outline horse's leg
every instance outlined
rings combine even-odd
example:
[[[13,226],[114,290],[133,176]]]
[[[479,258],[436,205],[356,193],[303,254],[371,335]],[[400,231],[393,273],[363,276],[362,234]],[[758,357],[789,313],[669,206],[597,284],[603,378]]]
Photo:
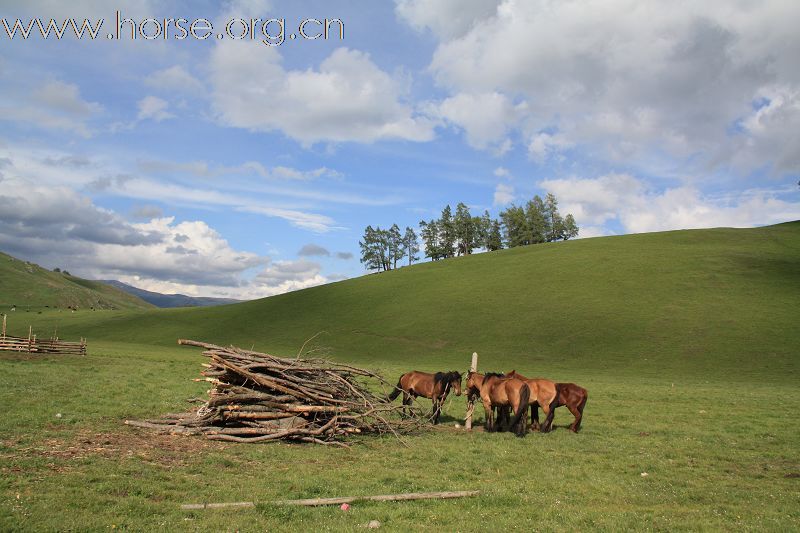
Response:
[[[493,409],[493,413],[495,417],[495,430],[501,432],[505,430],[507,425],[507,414],[506,407],[498,406]]]
[[[582,420],[582,416],[585,406],[587,399],[585,395],[581,400],[579,404],[576,408],[577,412],[576,419],[573,424],[574,428],[573,431],[577,433],[580,429]]]
[[[531,431],[538,431],[540,427],[539,423],[538,410],[538,402],[535,401],[530,404],[531,412]]]
[[[567,406],[570,411],[574,415],[574,420],[570,427],[570,431],[577,433],[580,425],[581,417],[582,419],[582,414],[576,405],[568,404]]]
[[[403,416],[407,417],[410,416],[410,411],[411,413],[410,407],[412,403],[412,399],[410,394],[404,391],[403,394]]]
[[[545,417],[544,421],[539,428],[539,432],[547,433],[550,429],[550,423],[552,423],[552,417],[551,415],[553,412],[549,405],[541,404],[542,410]]]
[[[527,413],[528,405],[520,405],[519,408],[523,411],[519,419],[517,431],[517,436],[524,437],[527,433]]]
[[[555,402],[546,407],[542,405],[543,412],[547,415],[544,423],[540,429],[540,432],[546,433],[551,431],[555,410]]]
[[[520,432],[520,426],[526,426],[527,422],[520,417],[512,427],[511,421],[512,423],[513,419],[512,417],[517,418],[517,415],[520,415],[520,411],[522,407],[521,403],[517,402],[516,406],[512,403],[508,411],[509,416],[508,423],[509,427],[509,431],[511,431],[518,437],[524,436],[524,432]]]
[[[441,399],[435,398],[433,400],[433,424],[436,425],[438,424],[440,412],[441,412]]]
[[[493,431],[493,410],[490,402],[482,399],[482,401],[485,413],[485,428],[487,432]]]

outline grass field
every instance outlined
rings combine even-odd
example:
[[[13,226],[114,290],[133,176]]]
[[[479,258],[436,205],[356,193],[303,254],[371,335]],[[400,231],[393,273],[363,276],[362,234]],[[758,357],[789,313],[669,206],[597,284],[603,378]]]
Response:
[[[800,404],[797,318],[800,307],[800,223],[756,229],[688,231],[585,240],[492,253],[406,268],[244,304],[200,309],[24,314],[10,316],[12,329],[57,330],[63,338],[89,336],[88,357],[0,355],[0,472],[0,530],[20,529],[361,530],[374,518],[391,530],[605,529],[796,530],[800,525],[800,434],[793,416]],[[179,336],[293,355],[304,340],[321,330],[317,342],[335,358],[378,369],[392,381],[405,370],[466,369],[472,351],[479,351],[482,370],[511,370],[577,382],[591,391],[581,434],[575,436],[564,429],[572,417],[560,408],[554,433],[518,439],[509,434],[465,433],[452,427],[464,414],[464,397],[449,400],[442,427],[406,437],[407,447],[390,438],[360,438],[350,450],[294,445],[222,445],[195,438],[157,436],[121,425],[124,418],[147,418],[186,407],[185,399],[204,395],[206,387],[193,381],[203,360],[197,350],[174,346]],[[254,510],[183,512],[178,505],[187,502],[256,500],[480,488],[484,495],[470,500],[357,504],[349,510],[276,508],[264,503]]]

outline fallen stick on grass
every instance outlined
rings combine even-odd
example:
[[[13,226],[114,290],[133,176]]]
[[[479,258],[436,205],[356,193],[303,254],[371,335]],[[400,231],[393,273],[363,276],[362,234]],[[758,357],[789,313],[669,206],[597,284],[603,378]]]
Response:
[[[318,506],[329,505],[337,505],[362,501],[402,501],[432,499],[447,499],[477,496],[481,493],[478,489],[470,491],[450,491],[444,492],[410,493],[386,495],[361,496],[330,498],[322,498],[291,500],[281,500],[270,502],[275,505]],[[255,507],[255,502],[232,502],[228,503],[182,504],[180,509],[187,510],[195,510],[225,508],[250,508]]]

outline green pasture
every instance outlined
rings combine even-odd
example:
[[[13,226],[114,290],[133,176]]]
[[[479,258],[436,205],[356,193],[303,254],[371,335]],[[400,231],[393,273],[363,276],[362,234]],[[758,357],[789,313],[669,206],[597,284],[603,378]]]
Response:
[[[798,348],[800,344],[800,222],[756,229],[687,231],[582,240],[523,248],[419,265],[253,302],[213,308],[17,313],[9,317],[11,333],[32,327],[43,336],[56,328],[63,338],[89,337],[87,357],[0,354],[0,530],[363,530],[370,520],[379,520],[385,530],[478,531],[512,529],[796,530],[800,525],[800,433],[794,417],[800,405]],[[211,443],[199,438],[158,436],[122,425],[125,418],[151,418],[188,407],[187,399],[205,395],[206,384],[193,382],[203,361],[198,349],[175,346],[178,337],[238,345],[293,356],[305,340],[320,332],[313,344],[330,357],[378,370],[393,382],[404,370],[466,370],[473,350],[480,354],[480,370],[509,370],[579,383],[590,391],[582,431],[577,436],[564,429],[572,415],[559,408],[554,433],[526,436],[463,432],[464,397],[449,399],[441,427],[424,429],[403,439],[359,437],[349,450],[289,444],[241,445]],[[482,496],[463,500],[393,503],[359,503],[345,513],[337,508],[278,508],[267,503],[274,499],[478,489]],[[261,501],[251,510],[185,512],[181,502]]]

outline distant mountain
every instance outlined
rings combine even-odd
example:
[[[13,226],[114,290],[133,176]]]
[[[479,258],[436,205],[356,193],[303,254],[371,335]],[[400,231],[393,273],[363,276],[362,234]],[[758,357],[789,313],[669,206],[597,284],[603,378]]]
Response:
[[[240,302],[240,300],[225,298],[201,297],[196,297],[180,294],[165,294],[144,290],[116,280],[100,280],[99,282],[109,285],[141,299],[160,308],[191,307],[202,307],[215,306],[236,303]]]
[[[20,310],[48,308],[109,309],[146,309],[154,306],[133,295],[106,284],[80,278],[65,272],[48,270],[34,263],[15,258],[9,255],[0,253],[0,309],[4,312],[13,306]]]

